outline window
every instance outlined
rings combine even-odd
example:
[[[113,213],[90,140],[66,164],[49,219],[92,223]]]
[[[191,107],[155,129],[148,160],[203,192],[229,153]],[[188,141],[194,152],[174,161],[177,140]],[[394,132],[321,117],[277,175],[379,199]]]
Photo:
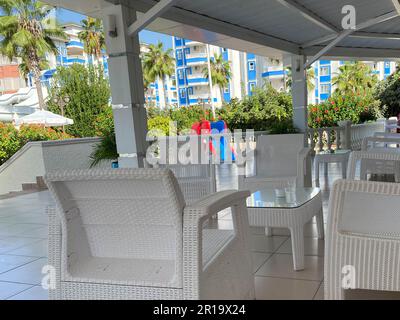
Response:
[[[225,87],[224,89],[224,93],[229,93],[229,87]]]
[[[178,75],[179,79],[183,79],[183,70],[179,70],[178,73]]]
[[[254,91],[256,87],[256,83],[253,83],[253,82],[249,84],[250,86],[250,91],[253,92]]]
[[[330,84],[321,84],[320,87],[320,93],[323,94],[330,94]]]
[[[328,76],[330,73],[330,67],[328,66],[323,66],[321,67],[320,68],[320,76]]]
[[[191,87],[188,88],[188,93],[189,95],[193,95],[193,88]]]
[[[179,49],[177,52],[177,59],[180,60],[182,59],[182,53]]]
[[[256,62],[252,61],[250,62],[249,63],[249,70],[251,71],[255,70],[255,63]]]
[[[185,95],[185,90],[181,90],[181,95],[180,93],[181,97],[181,98],[185,98],[186,94]]]

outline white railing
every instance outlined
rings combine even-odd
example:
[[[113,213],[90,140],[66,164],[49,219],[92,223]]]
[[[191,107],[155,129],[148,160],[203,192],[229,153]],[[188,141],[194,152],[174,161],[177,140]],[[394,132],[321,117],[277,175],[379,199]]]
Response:
[[[361,148],[362,140],[366,137],[373,136],[375,132],[385,132],[385,119],[380,119],[374,122],[353,125],[350,121],[343,121],[339,122],[339,126],[335,127],[313,128],[309,128],[307,131],[307,135],[309,146],[316,152],[327,150],[343,149],[360,150]]]
[[[343,149],[347,149],[346,132],[346,127],[341,126],[339,127],[311,128],[308,129],[307,134],[308,143],[311,149],[317,152],[325,150]]]

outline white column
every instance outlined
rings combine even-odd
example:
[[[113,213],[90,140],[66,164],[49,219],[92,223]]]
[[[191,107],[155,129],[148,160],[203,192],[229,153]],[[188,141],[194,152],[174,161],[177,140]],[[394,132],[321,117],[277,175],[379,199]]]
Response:
[[[291,55],[292,75],[292,89],[293,111],[293,122],[294,126],[302,132],[305,132],[308,126],[307,123],[307,103],[308,101],[307,96],[308,94],[307,89],[306,72],[304,68],[304,65],[306,61],[306,56]]]
[[[144,107],[144,92],[142,70],[140,56],[140,45],[138,36],[129,37],[127,29],[136,19],[136,11],[122,5],[115,5],[103,9],[103,18],[105,30],[106,43],[109,59],[108,59],[113,110],[119,164],[120,167],[143,167],[145,158],[147,145],[146,141],[147,127],[147,122],[146,111]],[[110,36],[109,31],[113,29],[114,21],[116,28],[117,36]],[[115,19],[109,18],[114,15]]]

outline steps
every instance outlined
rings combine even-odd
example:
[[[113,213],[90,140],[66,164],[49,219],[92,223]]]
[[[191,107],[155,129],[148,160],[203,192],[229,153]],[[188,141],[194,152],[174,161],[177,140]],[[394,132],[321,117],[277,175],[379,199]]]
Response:
[[[22,191],[40,191],[47,190],[47,187],[42,176],[37,176],[36,179],[36,183],[23,183],[22,186]]]

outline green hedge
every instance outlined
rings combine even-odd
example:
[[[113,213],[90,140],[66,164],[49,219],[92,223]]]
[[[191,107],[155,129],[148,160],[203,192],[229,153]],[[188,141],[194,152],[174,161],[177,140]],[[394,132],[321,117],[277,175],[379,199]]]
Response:
[[[18,130],[11,124],[0,123],[0,165],[7,161],[11,157],[21,148],[28,142],[33,141],[59,140],[71,138],[71,136],[55,130],[50,128],[45,128],[41,126],[35,125],[30,125],[28,126],[24,125]]]
[[[308,123],[309,127],[314,128],[337,126],[339,121],[347,120],[351,120],[354,125],[368,121],[376,120],[378,118],[382,117],[384,110],[380,106],[380,102],[373,98],[372,94],[368,94],[364,93],[361,93],[342,95],[334,93],[333,95],[324,102],[317,105],[309,105],[308,110]]]

